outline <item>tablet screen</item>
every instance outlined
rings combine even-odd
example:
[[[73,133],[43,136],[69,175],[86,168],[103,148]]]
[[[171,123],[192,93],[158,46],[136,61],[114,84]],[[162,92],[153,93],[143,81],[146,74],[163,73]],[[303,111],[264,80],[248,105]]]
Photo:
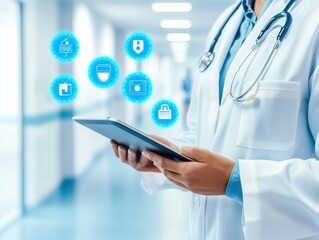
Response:
[[[107,118],[103,119],[99,118],[77,117],[72,118],[80,124],[106,137],[115,141],[119,144],[132,149],[140,154],[142,151],[147,150],[154,152],[164,157],[169,158],[176,161],[191,161],[187,157],[177,152],[165,145],[150,137],[144,133],[138,130],[119,120],[112,118]]]

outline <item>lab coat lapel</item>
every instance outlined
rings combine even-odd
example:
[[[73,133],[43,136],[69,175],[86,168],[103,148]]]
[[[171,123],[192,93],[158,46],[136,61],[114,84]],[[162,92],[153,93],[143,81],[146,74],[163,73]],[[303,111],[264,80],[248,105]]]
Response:
[[[244,12],[243,7],[242,9],[241,5],[234,15],[229,21],[225,27],[225,28],[219,40],[220,44],[216,46],[216,50],[215,51],[216,57],[213,69],[216,71],[219,73],[213,74],[219,76],[217,81],[213,81],[214,86],[213,87],[214,91],[220,92],[219,91],[220,71],[223,65],[237,32],[240,24],[242,20]],[[214,100],[215,102],[219,102],[219,94],[214,94],[214,96],[218,96]],[[230,11],[233,11],[239,3],[239,1],[237,1],[235,5],[234,3],[234,8]],[[223,22],[227,20],[225,18],[225,20]]]
[[[244,13],[244,11],[241,5],[234,15],[229,21],[225,27],[219,40],[220,44],[216,53],[216,64],[219,68],[219,70],[220,70],[223,64],[232,44],[235,37],[238,31],[239,26],[242,20]],[[237,7],[238,3],[236,3]]]
[[[232,63],[229,68],[227,75],[226,75],[224,92],[222,102],[223,103],[227,95],[225,92],[229,89],[232,80],[235,76],[238,70],[246,57],[247,57],[259,34],[262,29],[272,17],[283,10],[286,5],[287,0],[275,0],[269,7],[264,14],[258,21],[256,25],[248,36],[240,49],[236,55]],[[261,44],[267,44],[269,47],[269,55],[275,42],[275,39],[265,39],[267,40]],[[244,73],[246,69],[243,68],[247,67],[246,64],[238,74],[236,79],[234,79],[235,83],[242,79],[238,79],[238,76]],[[243,81],[247,81],[244,78]],[[236,84],[233,85],[236,87]]]

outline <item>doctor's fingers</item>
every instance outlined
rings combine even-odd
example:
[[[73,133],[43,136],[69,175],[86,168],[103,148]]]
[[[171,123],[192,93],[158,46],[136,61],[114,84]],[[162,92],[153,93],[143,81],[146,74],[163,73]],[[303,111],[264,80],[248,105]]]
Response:
[[[161,171],[166,178],[171,181],[175,183],[176,184],[178,183],[179,185],[183,185],[184,188],[186,188],[186,186],[183,182],[182,176],[181,174],[169,171],[170,170],[162,169],[160,168]]]
[[[111,143],[114,154],[118,159],[119,157],[118,144],[114,141],[112,140],[109,142]]]
[[[170,181],[176,185],[187,190],[192,192],[196,194],[206,195],[207,196],[212,195],[210,191],[209,193],[205,188],[203,189],[199,187],[191,180],[183,175],[168,171],[169,170],[162,170],[163,175]]]
[[[140,157],[138,155],[134,150],[130,149],[129,148],[127,157],[128,163],[131,167],[132,167],[137,170],[141,170],[137,168],[138,162]]]
[[[163,157],[155,153],[148,151],[144,151],[142,154],[148,159],[153,162],[153,164],[157,167],[163,172],[162,170],[166,170],[177,173],[182,173],[184,168],[184,166],[186,163],[181,162],[177,162]]]
[[[152,163],[154,162],[152,162],[148,159],[142,155],[141,155],[140,159],[138,161],[136,168],[137,170],[147,172],[160,172],[160,170]]]
[[[178,186],[187,190],[189,190],[184,184],[180,182],[175,180],[172,178],[170,178],[166,176],[167,174],[168,173],[163,173],[167,178],[168,180]]]
[[[190,191],[195,192],[196,190],[196,186],[195,186],[193,181],[187,176],[184,176],[184,175],[169,171],[170,170],[161,170],[164,176],[171,181],[177,185],[186,189]]]
[[[149,136],[162,143],[163,143],[169,147],[177,151],[180,149],[174,144],[168,140],[164,138],[154,135],[149,135]]]
[[[135,170],[145,172],[160,172],[160,170],[148,159],[142,155],[135,152],[134,150],[130,149],[128,151],[128,159],[129,165],[133,167]]]
[[[129,164],[127,157],[128,153],[127,155],[127,149],[123,146],[119,145],[118,147],[119,157],[123,163]]]

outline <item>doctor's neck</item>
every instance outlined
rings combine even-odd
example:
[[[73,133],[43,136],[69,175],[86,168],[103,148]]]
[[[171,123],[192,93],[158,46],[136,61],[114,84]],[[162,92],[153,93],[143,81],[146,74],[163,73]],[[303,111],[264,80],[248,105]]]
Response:
[[[255,0],[254,5],[254,11],[257,17],[257,19],[259,15],[266,1],[267,0]]]

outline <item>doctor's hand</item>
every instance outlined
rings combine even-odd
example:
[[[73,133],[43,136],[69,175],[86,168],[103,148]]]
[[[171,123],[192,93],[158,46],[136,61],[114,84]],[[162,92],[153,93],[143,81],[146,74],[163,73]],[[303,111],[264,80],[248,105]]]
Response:
[[[143,156],[150,160],[169,180],[179,186],[197,194],[206,195],[224,195],[234,165],[234,161],[200,148],[190,147],[182,147],[179,151],[183,154],[194,160],[193,162],[177,162],[148,151],[143,152]]]
[[[160,172],[160,170],[153,163],[153,161],[151,161],[144,156],[136,153],[133,149],[128,149],[125,147],[120,145],[114,141],[112,140],[111,142],[113,151],[116,157],[120,159],[122,162],[130,166],[136,170],[138,171],[145,172]],[[163,143],[171,148],[175,150],[179,150],[177,149],[179,148],[169,141],[163,138],[154,135],[150,135],[150,136],[158,141]]]

